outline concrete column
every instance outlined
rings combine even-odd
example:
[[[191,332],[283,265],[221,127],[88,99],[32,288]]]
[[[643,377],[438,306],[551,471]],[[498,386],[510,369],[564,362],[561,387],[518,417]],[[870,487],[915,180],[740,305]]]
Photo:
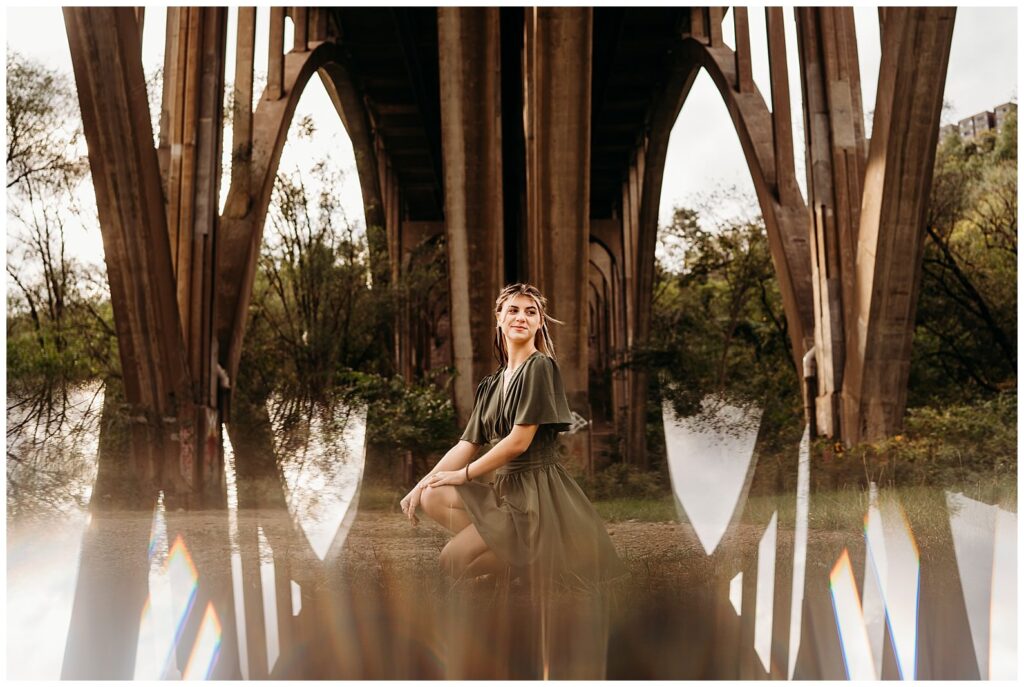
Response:
[[[845,358],[844,307],[853,297],[854,260],[864,169],[865,144],[854,21],[851,8],[798,8],[796,12],[804,108],[810,225],[810,244],[818,383],[816,413],[819,431],[828,437],[840,434],[840,396]]]
[[[591,90],[592,8],[543,8],[526,9],[525,74],[526,96],[528,257],[527,274],[548,298],[551,314],[566,323],[551,329],[570,407],[589,420],[587,357],[587,304],[589,249],[589,199]],[[572,459],[585,466],[589,460],[589,432],[579,431],[569,438]]]
[[[897,432],[902,425],[924,245],[925,215],[930,191],[942,101],[956,8],[920,8],[887,8],[877,96],[856,251],[856,290],[847,305],[846,355],[843,388],[842,438],[848,445],[863,440],[875,440]]]
[[[160,140],[168,146],[165,186],[168,228],[177,288],[177,300],[197,408],[196,433],[192,438],[197,459],[185,479],[206,491],[211,503],[218,502],[223,491],[223,466],[220,454],[220,419],[218,411],[218,345],[215,330],[214,256],[219,228],[219,188],[222,153],[222,118],[225,64],[227,11],[222,8],[179,8],[169,16],[178,24],[167,49],[173,69],[166,76],[165,91],[168,95]]]
[[[495,332],[494,301],[504,284],[504,206],[502,180],[500,25],[499,8],[467,8],[443,7],[438,9],[441,120],[452,349],[456,375],[454,384],[456,409],[460,425],[469,419],[477,382],[496,367],[491,348]]]
[[[190,443],[172,438],[172,429],[189,436],[194,432],[194,398],[179,316],[163,192],[146,93],[137,20],[131,8],[78,8],[63,9],[97,203],[127,401],[134,417],[144,416],[152,441],[133,443],[137,454],[153,456],[154,465],[164,468],[165,489],[186,492],[194,458]],[[176,418],[177,426],[166,422]]]

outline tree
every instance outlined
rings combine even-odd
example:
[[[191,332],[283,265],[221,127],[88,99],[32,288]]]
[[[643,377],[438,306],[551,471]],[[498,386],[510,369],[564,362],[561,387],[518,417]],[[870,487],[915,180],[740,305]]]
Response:
[[[311,172],[319,191],[313,198],[301,173],[277,175],[255,284],[246,352],[249,373],[262,377],[264,393],[272,388],[290,395],[323,398],[343,382],[346,370],[379,371],[382,343],[375,334],[379,320],[390,312],[385,294],[372,291],[369,281],[369,257],[364,235],[357,233],[333,191],[341,182],[342,173],[327,158],[314,165]]]
[[[712,396],[740,406],[754,404],[764,409],[765,420],[780,428],[788,422],[797,422],[802,407],[797,375],[790,355],[785,318],[763,223],[759,216],[722,222],[707,228],[699,211],[684,207],[676,207],[671,224],[660,231],[664,258],[656,263],[655,290],[652,312],[652,342],[646,350],[638,352],[638,360],[659,372],[661,397],[670,400],[678,414],[688,416],[698,413],[703,399]]]
[[[1017,177],[1016,158],[1016,115],[1012,114],[999,135],[989,132],[978,141],[962,142],[957,135],[944,139],[938,149],[926,227],[927,234],[912,359],[909,405],[960,402],[987,396],[1014,385],[1016,376]]]
[[[81,119],[67,116],[78,109],[69,77],[8,50],[7,95],[7,151],[9,239],[6,270],[12,287],[8,293],[8,375],[14,387],[46,389],[55,383],[76,382],[102,374],[117,375],[112,318],[104,281],[89,277],[97,271],[89,269],[69,254],[66,236],[69,225],[97,227],[96,217],[87,218],[76,200],[80,185],[87,180],[88,163],[82,145]]]

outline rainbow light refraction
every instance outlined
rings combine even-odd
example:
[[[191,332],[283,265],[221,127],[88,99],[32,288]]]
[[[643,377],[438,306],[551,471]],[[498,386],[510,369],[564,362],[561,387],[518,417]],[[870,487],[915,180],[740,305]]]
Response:
[[[205,680],[209,678],[219,656],[222,637],[222,627],[212,602],[209,602],[204,613],[199,632],[186,666],[183,676],[184,680]]]
[[[868,636],[863,620],[863,613],[849,557],[848,550],[844,549],[832,570],[830,576],[830,589],[847,676],[852,680],[874,680],[874,665]]]
[[[150,565],[149,582],[150,592],[140,614],[139,635],[136,648],[135,679],[151,679],[172,678],[178,676],[174,659],[177,646],[189,614],[194,604],[198,589],[198,573],[182,537],[178,535],[168,551],[166,527],[161,499],[156,508],[149,546]]]
[[[883,648],[886,625],[891,639],[900,675],[903,679],[916,679],[916,670],[918,630],[917,626],[920,589],[920,554],[905,513],[897,500],[890,496],[881,500],[876,486],[872,483],[870,493],[870,506],[865,521],[865,539],[867,547],[864,593],[864,622],[872,641],[872,646],[875,663],[875,679],[881,679]]]

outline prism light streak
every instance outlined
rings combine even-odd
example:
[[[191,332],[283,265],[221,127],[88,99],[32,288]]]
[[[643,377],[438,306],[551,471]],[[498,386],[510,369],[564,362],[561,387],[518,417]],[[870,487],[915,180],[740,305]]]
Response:
[[[869,639],[863,620],[863,614],[851,565],[848,550],[844,549],[832,570],[830,576],[830,591],[847,675],[850,680],[874,680],[874,666]]]
[[[742,583],[743,573],[739,572],[730,582],[729,599],[737,615],[741,615],[742,601]]]
[[[878,578],[882,595],[886,619],[901,677],[910,680],[916,679],[916,654],[918,635],[918,615],[920,595],[920,554],[907,517],[896,499],[887,497],[881,504],[880,512],[884,539],[886,572]]]
[[[208,602],[198,634],[183,675],[183,680],[205,680],[209,678],[219,656],[222,637],[222,627],[212,602]]]
[[[799,446],[795,512],[794,544],[789,643],[788,672],[787,678],[792,681],[801,639],[802,617],[808,532],[809,500],[809,426],[806,426]]]
[[[756,589],[755,624],[754,633],[754,648],[765,670],[771,672],[771,650],[774,603],[775,559],[777,535],[777,512],[773,512],[772,516],[759,544]]]
[[[995,511],[994,507],[967,497],[960,493],[946,492],[947,507],[950,513],[950,525],[956,559],[969,626],[981,679],[989,679],[990,620],[994,551]]]
[[[257,527],[261,585],[263,602],[266,639],[267,665],[266,669],[268,674],[272,673],[273,668],[279,656],[280,650],[278,627],[278,611],[277,607],[275,565],[273,559],[273,553],[262,527]]]
[[[186,621],[194,604],[198,589],[198,573],[182,537],[178,534],[168,556],[167,571],[173,600],[172,607],[177,618],[174,634],[174,647],[180,641]]]
[[[989,679],[1016,681],[1017,675],[1017,515],[997,507],[995,527],[990,622]]]

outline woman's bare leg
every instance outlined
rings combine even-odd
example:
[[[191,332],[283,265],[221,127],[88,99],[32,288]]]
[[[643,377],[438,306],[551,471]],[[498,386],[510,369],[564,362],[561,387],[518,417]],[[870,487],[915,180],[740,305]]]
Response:
[[[490,573],[500,573],[504,568],[497,556],[491,551],[480,535],[475,526],[470,524],[454,536],[441,552],[440,563],[443,570],[454,578],[474,577]]]
[[[464,509],[464,505],[454,486],[447,485],[427,488],[421,492],[420,504],[426,514],[437,523],[457,534],[472,523]]]

